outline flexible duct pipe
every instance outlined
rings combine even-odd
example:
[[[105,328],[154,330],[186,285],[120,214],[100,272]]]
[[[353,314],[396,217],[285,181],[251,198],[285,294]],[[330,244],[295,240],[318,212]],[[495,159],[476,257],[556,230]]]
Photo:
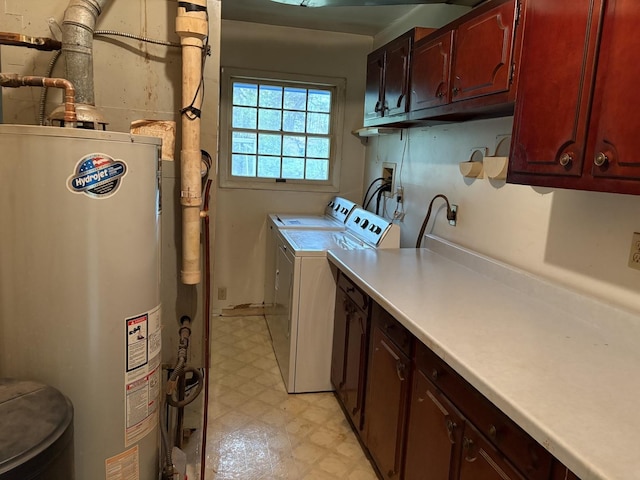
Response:
[[[65,90],[64,117],[65,126],[74,127],[77,120],[75,105],[75,89],[73,84],[69,81],[65,79],[34,76],[22,76],[15,74],[4,74],[0,73],[0,86],[5,87],[36,86],[61,88]]]
[[[201,179],[200,112],[202,101],[202,69],[205,52],[204,40],[208,34],[208,18],[205,0],[192,0],[190,1],[178,1],[176,24],[176,33],[180,36],[183,60],[182,67],[182,130],[181,175],[182,235],[182,258],[181,279],[183,283],[192,285],[200,283],[201,278],[200,263],[200,239]]]

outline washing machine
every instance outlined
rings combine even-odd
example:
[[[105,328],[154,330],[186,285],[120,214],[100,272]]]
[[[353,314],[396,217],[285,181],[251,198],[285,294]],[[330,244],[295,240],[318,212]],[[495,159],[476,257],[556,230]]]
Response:
[[[267,215],[267,228],[266,241],[264,295],[264,310],[267,321],[274,314],[275,298],[275,268],[277,253],[277,232],[282,229],[342,230],[346,229],[346,220],[352,210],[356,207],[355,203],[342,197],[336,196],[331,199],[326,206],[323,215],[297,214],[280,214],[274,213]]]
[[[399,225],[356,206],[347,219],[345,230],[280,229],[277,234],[277,245],[274,312],[267,320],[275,354],[287,392],[292,393],[318,392],[333,390],[330,379],[331,359],[335,297],[335,281],[326,255],[328,250],[347,249],[399,248],[400,238]]]

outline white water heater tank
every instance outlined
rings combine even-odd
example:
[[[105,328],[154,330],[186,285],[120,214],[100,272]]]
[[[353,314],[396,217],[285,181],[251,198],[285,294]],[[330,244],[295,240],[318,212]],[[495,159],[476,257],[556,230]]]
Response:
[[[28,379],[51,385],[69,398],[74,406],[75,478],[79,480],[151,480],[159,478],[159,428],[161,376],[160,248],[159,139],[120,133],[51,127],[0,125],[0,377]]]

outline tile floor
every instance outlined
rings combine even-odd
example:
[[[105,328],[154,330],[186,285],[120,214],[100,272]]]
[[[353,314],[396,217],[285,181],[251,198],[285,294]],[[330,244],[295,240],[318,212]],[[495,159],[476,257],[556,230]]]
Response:
[[[376,480],[376,476],[332,393],[299,394],[291,395],[286,393],[270,342],[267,326],[263,316],[247,317],[214,317],[212,321],[212,349],[206,460],[206,480],[338,480]]]

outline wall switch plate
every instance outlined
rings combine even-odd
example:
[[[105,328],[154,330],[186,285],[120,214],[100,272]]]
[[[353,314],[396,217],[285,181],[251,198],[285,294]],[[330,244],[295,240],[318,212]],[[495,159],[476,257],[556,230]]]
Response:
[[[633,235],[628,264],[629,267],[635,269],[640,270],[640,232],[634,232]]]

